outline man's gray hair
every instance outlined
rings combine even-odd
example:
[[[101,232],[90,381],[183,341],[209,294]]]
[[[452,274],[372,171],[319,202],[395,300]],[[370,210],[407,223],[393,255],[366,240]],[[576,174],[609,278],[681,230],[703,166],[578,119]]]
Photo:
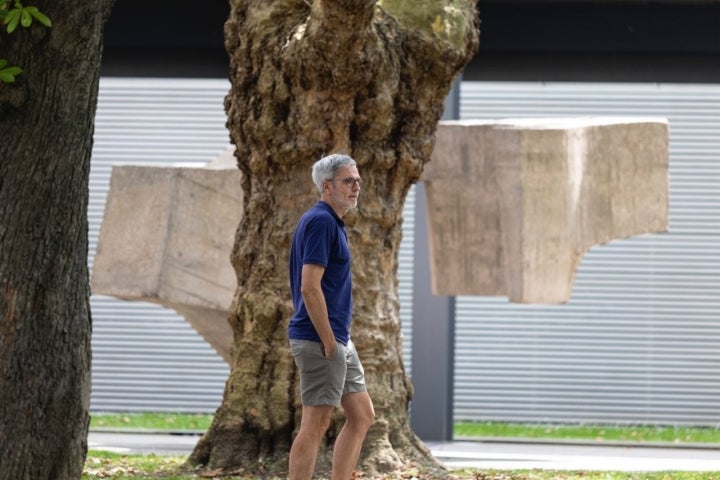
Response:
[[[323,192],[323,181],[333,179],[338,170],[342,167],[349,166],[356,166],[356,161],[349,156],[344,154],[332,154],[322,158],[315,163],[312,168],[312,178],[320,194]]]

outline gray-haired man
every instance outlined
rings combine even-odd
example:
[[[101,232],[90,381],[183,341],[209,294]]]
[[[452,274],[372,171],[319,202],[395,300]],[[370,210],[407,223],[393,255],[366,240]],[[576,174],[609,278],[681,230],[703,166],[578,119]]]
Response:
[[[346,415],[346,421],[336,440],[333,453],[332,480],[347,480],[351,478],[366,434],[374,419],[373,405],[365,386],[364,372],[349,333],[352,311],[351,256],[342,219],[350,209],[356,207],[362,183],[355,161],[350,156],[335,154],[320,159],[313,165],[312,178],[320,194],[320,200],[302,216],[294,234],[290,257],[290,282],[295,312],[290,322],[288,330],[292,352],[300,374],[301,398],[303,406],[301,426],[290,451],[289,476],[290,480],[308,480],[312,478],[320,444],[329,426],[332,412],[335,407],[342,406]]]

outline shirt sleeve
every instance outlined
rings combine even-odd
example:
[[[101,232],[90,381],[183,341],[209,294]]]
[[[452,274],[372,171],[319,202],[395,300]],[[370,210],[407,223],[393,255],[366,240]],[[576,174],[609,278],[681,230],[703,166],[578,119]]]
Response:
[[[336,232],[334,219],[323,216],[319,216],[312,220],[308,225],[305,233],[302,258],[302,263],[320,265],[324,267],[328,266],[330,255],[330,248],[332,244],[333,236]]]

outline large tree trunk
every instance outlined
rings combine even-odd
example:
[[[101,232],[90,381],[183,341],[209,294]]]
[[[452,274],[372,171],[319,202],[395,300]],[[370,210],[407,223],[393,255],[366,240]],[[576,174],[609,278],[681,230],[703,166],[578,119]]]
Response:
[[[3,57],[25,69],[13,85],[0,83],[0,300],[0,480],[63,480],[80,478],[87,449],[87,433],[89,418],[91,321],[90,317],[87,258],[87,220],[88,180],[102,41],[102,25],[110,10],[111,0],[77,1],[57,0],[32,2],[53,20],[50,30],[38,25],[2,37]]]
[[[239,284],[229,315],[235,334],[233,368],[212,427],[197,445],[189,461],[227,472],[236,468],[259,469],[271,459],[282,468],[301,414],[296,374],[285,331],[291,312],[287,270],[290,241],[300,215],[319,198],[310,178],[310,165],[326,153],[343,152],[354,156],[365,182],[357,211],[346,216],[352,250],[355,308],[351,332],[366,370],[368,389],[376,407],[377,418],[368,435],[362,455],[362,468],[369,473],[395,470],[405,464],[434,465],[432,458],[408,425],[408,405],[413,392],[402,363],[397,270],[403,206],[408,189],[419,178],[433,148],[435,128],[454,78],[474,54],[479,40],[475,0],[275,0],[234,0],[226,31],[226,47],[231,57],[232,88],[226,100],[230,129],[243,179],[245,214],[238,229],[232,258]],[[341,424],[339,414],[328,435],[327,444],[331,446]]]

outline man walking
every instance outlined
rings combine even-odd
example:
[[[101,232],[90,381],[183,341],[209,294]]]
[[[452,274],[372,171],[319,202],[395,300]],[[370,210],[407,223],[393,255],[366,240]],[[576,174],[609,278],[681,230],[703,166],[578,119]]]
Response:
[[[342,405],[346,415],[346,421],[336,440],[333,453],[332,480],[347,480],[351,478],[366,434],[374,419],[373,405],[365,385],[364,371],[349,333],[352,314],[351,256],[342,219],[349,210],[356,207],[362,184],[355,161],[347,155],[333,154],[319,160],[313,165],[312,178],[320,194],[320,200],[302,216],[294,235],[290,255],[290,282],[294,308],[294,313],[288,328],[291,349],[300,375],[302,414],[301,426],[291,448],[289,462],[289,480],[310,480],[313,474],[320,445],[329,426],[333,409]]]

